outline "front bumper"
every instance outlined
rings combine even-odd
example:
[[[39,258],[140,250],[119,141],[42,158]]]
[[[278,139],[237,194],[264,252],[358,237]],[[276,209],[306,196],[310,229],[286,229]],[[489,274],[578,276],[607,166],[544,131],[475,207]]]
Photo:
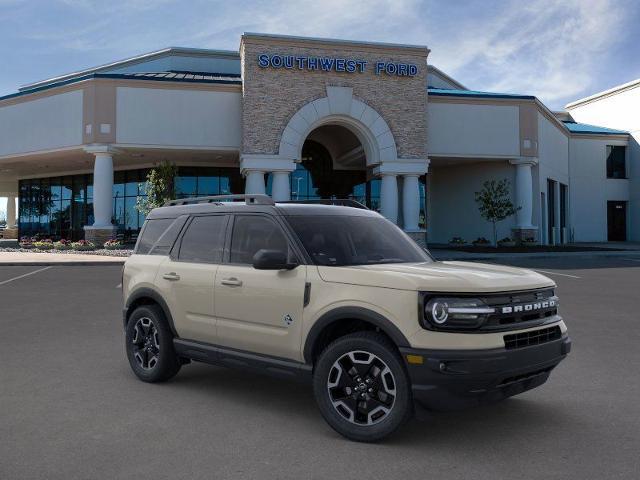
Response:
[[[541,385],[546,381],[552,369],[566,357],[571,348],[571,341],[566,334],[562,338],[544,344],[509,350],[504,349],[476,350],[428,350],[408,348],[400,349],[411,380],[414,400],[427,409],[441,411],[454,410],[497,401],[523,392]]]

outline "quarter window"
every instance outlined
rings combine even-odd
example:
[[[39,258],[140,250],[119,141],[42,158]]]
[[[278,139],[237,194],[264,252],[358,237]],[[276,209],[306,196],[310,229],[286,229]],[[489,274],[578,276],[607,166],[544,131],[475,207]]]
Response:
[[[153,246],[160,237],[174,221],[174,219],[155,219],[146,221],[142,234],[138,241],[135,253],[140,254],[148,254]]]
[[[227,221],[227,216],[221,215],[213,215],[211,216],[198,216],[193,218],[182,238],[178,258],[179,261],[196,263],[220,263],[222,259],[222,254],[224,246],[225,229]]]
[[[230,263],[243,264],[252,264],[255,253],[262,249],[279,250],[279,251],[288,252],[288,242],[281,228],[268,218],[262,216],[248,215],[238,215],[235,219],[232,236],[230,258]]]
[[[607,146],[607,178],[616,179],[622,179],[626,178],[626,163],[625,159],[626,155],[626,146]]]

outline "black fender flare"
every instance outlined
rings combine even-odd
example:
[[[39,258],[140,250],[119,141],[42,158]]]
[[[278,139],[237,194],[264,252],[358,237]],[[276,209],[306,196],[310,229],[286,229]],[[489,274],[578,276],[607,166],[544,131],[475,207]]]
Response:
[[[410,347],[410,343],[397,326],[381,314],[363,307],[350,307],[339,307],[325,313],[318,319],[310,330],[305,341],[303,352],[304,359],[307,363],[311,364],[313,360],[313,351],[316,343],[325,328],[338,321],[346,319],[360,320],[372,324],[388,335],[391,339],[399,348],[406,347]]]
[[[160,306],[169,324],[169,326],[175,338],[179,338],[176,330],[171,312],[167,304],[160,294],[150,288],[142,287],[135,290],[128,298],[126,302],[123,314],[123,321],[124,327],[126,330],[130,307],[138,300],[145,298],[151,299]]]

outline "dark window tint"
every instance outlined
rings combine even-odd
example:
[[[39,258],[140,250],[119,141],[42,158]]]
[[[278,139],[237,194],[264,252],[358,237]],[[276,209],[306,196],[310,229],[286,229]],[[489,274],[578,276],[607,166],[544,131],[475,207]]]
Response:
[[[283,251],[288,253],[288,242],[281,228],[271,220],[263,216],[243,215],[235,216],[231,246],[230,262],[241,264],[252,264],[255,253],[262,249],[269,249]]]
[[[288,220],[314,262],[319,265],[337,266],[391,263],[426,262],[431,261],[430,257],[399,229],[389,221],[379,217],[335,216],[319,216],[315,217],[297,216],[289,216]]]
[[[141,237],[139,238],[135,253],[140,254],[147,254],[156,242],[169,226],[173,223],[174,219],[155,219],[146,221]]]
[[[607,146],[607,178],[620,179],[626,178],[626,168],[625,163],[626,147],[622,146]]]
[[[217,263],[221,262],[224,245],[225,228],[227,221],[227,217],[223,215],[217,215],[213,216],[202,216],[194,217],[182,238],[178,259],[185,262],[206,263]]]
[[[164,232],[155,243],[150,253],[152,255],[168,255],[188,217],[186,214],[177,218]]]

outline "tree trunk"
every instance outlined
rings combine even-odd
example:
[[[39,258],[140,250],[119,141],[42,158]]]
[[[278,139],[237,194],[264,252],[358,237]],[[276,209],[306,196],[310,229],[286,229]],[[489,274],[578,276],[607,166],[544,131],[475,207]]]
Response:
[[[497,247],[497,234],[496,221],[492,222],[493,228],[493,238],[494,242],[493,243],[494,247]]]

